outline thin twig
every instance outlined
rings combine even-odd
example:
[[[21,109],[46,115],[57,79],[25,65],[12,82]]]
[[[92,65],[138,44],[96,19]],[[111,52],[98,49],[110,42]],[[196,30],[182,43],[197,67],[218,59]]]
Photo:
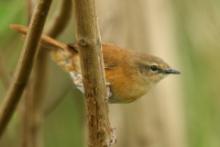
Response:
[[[45,50],[43,46],[40,47],[37,56],[36,61],[33,72],[33,80],[31,84],[31,91],[30,89],[31,94],[27,98],[27,106],[28,110],[26,110],[27,115],[24,116],[30,117],[29,118],[24,119],[29,121],[24,123],[28,125],[26,125],[28,130],[25,132],[26,136],[30,136],[28,140],[26,140],[26,145],[24,146],[31,147],[40,147],[42,144],[42,123],[44,119],[44,112],[43,106],[44,100],[44,96],[46,89],[46,84],[48,64],[47,59],[48,52]],[[70,19],[71,9],[71,0],[64,0],[62,3],[59,13],[57,17],[48,31],[46,31],[50,36],[55,37],[62,33],[62,32],[68,23],[69,17]]]
[[[107,96],[106,92],[105,79],[103,67],[103,59],[101,51],[101,42],[97,23],[95,5],[95,0],[75,0],[75,6],[77,33],[77,44],[79,47],[80,59],[83,78],[83,82],[85,91],[86,102],[88,122],[89,136],[89,147],[107,147],[110,145],[111,135],[111,129],[109,120],[108,115],[108,105],[105,100]]]
[[[33,102],[31,98],[30,100],[31,94],[31,89],[32,84],[29,82],[26,87],[25,89],[26,89],[24,93],[24,100],[21,107],[22,113],[22,123],[21,140],[21,146],[24,147],[30,147],[31,145],[32,140],[31,138],[32,136],[28,133],[31,128],[30,125],[31,116],[30,111],[32,107]],[[34,2],[36,0],[26,0],[27,8],[27,25],[29,25],[31,20],[31,18],[33,14]]]
[[[33,84],[29,82],[27,85],[26,89],[24,93],[24,99],[22,107],[21,105],[22,115],[22,121],[21,142],[21,146],[24,147],[29,147],[31,146],[33,141],[32,142],[32,137],[29,132],[30,132],[31,128],[31,124],[32,116],[31,112],[33,105],[33,100],[31,99],[32,87]],[[35,2],[35,0],[26,0],[27,2],[27,22],[28,26],[31,20],[31,16],[32,18]]]
[[[0,111],[0,135],[1,137],[4,132],[5,128],[7,127],[8,123],[12,116],[20,99],[24,89],[27,83],[32,67],[34,59],[35,54],[37,50],[38,44],[43,28],[52,0],[40,0],[38,4],[37,5],[36,10],[34,13],[33,18],[31,21],[30,28],[31,28],[29,32],[25,41],[23,51],[18,63],[18,65],[15,72],[14,79],[11,83],[11,84],[2,103]]]

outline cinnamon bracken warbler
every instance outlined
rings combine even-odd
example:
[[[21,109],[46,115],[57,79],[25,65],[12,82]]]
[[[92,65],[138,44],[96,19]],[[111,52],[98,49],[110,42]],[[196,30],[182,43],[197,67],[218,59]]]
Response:
[[[179,74],[180,72],[171,68],[170,66],[161,59],[152,55],[147,54],[134,51],[122,48],[112,44],[108,44],[102,43],[102,49],[104,61],[104,65],[106,76],[106,80],[109,84],[111,95],[109,98],[109,103],[125,103],[132,102],[139,98],[148,92],[151,87],[157,83],[166,76],[170,74]],[[59,65],[66,71],[70,73],[81,73],[79,61],[79,57],[77,44],[70,45],[60,42],[45,35],[42,35],[41,41],[42,45],[50,48],[54,61]],[[11,28],[21,33],[26,34],[28,29],[27,27],[20,25],[11,25]]]

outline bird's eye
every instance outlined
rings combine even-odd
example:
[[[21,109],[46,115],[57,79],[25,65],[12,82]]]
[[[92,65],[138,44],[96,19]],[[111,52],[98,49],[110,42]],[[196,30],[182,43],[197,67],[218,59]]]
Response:
[[[159,70],[158,66],[154,65],[151,65],[150,68],[150,70],[154,72],[158,72]]]

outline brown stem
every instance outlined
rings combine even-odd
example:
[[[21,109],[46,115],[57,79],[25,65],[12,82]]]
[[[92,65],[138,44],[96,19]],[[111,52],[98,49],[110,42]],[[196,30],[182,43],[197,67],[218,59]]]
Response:
[[[25,113],[28,113],[24,116],[28,117],[23,119],[29,121],[24,122],[24,129],[28,131],[24,131],[24,136],[26,136],[27,136],[27,139],[24,138],[24,144],[22,144],[26,147],[38,147],[42,146],[42,123],[44,119],[44,110],[42,106],[43,106],[44,100],[44,95],[46,90],[47,68],[48,70],[47,65],[48,65],[47,60],[47,54],[48,52],[44,49],[43,45],[39,50],[38,55],[37,53],[36,63],[34,67],[33,77],[33,81],[31,85],[31,88],[29,96],[26,101],[26,109]],[[50,36],[55,37],[62,33],[62,32],[68,23],[69,17],[70,19],[71,9],[71,0],[64,0],[62,3],[59,13],[55,21],[53,21],[51,29],[47,31]]]
[[[30,124],[32,116],[30,112],[32,108],[33,104],[33,102],[31,98],[31,94],[32,86],[31,88],[32,84],[30,83],[28,83],[26,89],[24,93],[24,99],[22,107],[21,105],[22,117],[22,123],[21,140],[21,147],[27,147],[31,146],[32,138],[31,134],[30,136],[29,133],[30,128],[31,130],[31,126]],[[31,18],[33,14],[34,3],[33,0],[26,0],[27,8],[27,25],[29,25]]]
[[[108,106],[105,100],[106,96],[106,90],[104,74],[103,65],[103,58],[101,52],[101,42],[97,22],[95,8],[95,0],[75,0],[76,21],[77,31],[77,43],[79,47],[80,59],[83,78],[83,82],[85,91],[87,114],[89,134],[89,142],[88,147],[105,147],[109,146],[110,136],[111,132],[109,119],[108,116]]]
[[[37,5],[36,10],[33,15],[33,19],[31,21],[30,26],[30,30],[27,35],[24,45],[21,57],[20,58],[15,72],[14,79],[11,83],[11,84],[2,103],[0,110],[0,137],[4,132],[5,128],[7,127],[8,123],[12,116],[20,99],[24,89],[27,83],[32,67],[34,59],[35,54],[37,50],[38,44],[43,28],[52,0],[39,0],[39,2]]]

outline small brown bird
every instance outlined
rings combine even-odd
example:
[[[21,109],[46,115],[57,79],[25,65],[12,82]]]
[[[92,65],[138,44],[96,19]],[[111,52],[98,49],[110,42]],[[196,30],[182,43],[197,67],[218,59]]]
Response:
[[[104,65],[106,76],[106,81],[110,84],[109,86],[111,94],[109,98],[109,103],[127,103],[132,102],[139,98],[148,92],[151,87],[157,83],[166,76],[170,74],[179,74],[180,72],[171,68],[170,66],[161,59],[157,57],[144,53],[142,53],[122,48],[112,44],[106,44],[102,43],[102,49],[104,61]],[[81,76],[80,63],[77,44],[70,45],[60,42],[45,35],[42,35],[41,44],[51,49],[52,56],[55,62],[63,68],[63,69],[71,74],[75,82],[78,86],[82,85]],[[21,33],[26,34],[28,29],[27,27],[20,25],[11,25],[11,28]]]

